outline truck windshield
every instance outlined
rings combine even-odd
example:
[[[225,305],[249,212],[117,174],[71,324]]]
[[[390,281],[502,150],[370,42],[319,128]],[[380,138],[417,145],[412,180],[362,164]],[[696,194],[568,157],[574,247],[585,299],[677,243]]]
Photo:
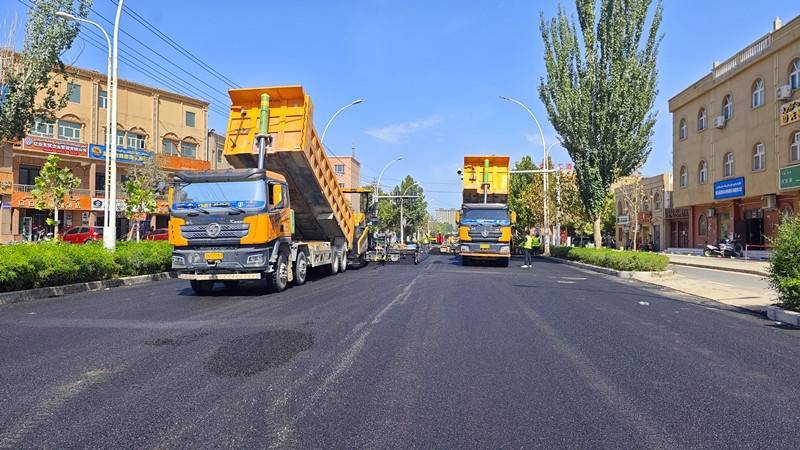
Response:
[[[200,208],[206,209],[213,208],[227,208],[260,209],[266,206],[266,187],[264,181],[255,180],[248,181],[212,182],[192,183],[178,186],[173,193],[173,201],[171,206],[173,210],[190,210]]]
[[[510,223],[508,210],[502,209],[464,209],[462,217],[462,223],[494,222],[501,225]]]

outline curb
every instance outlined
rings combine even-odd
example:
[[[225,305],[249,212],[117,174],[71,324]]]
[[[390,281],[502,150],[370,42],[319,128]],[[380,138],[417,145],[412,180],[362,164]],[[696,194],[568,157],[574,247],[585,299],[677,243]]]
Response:
[[[669,264],[674,265],[692,267],[724,271],[749,274],[751,275],[766,276],[770,274],[765,271],[754,269],[750,269],[732,268],[715,266],[707,264],[702,264],[690,262],[678,262],[670,260]]]
[[[572,261],[550,256],[552,257],[543,257],[549,260],[559,263],[578,267],[614,276],[625,279],[634,279],[647,282],[644,278],[650,277],[655,278],[667,278],[676,275],[674,271],[670,270],[654,272],[644,271],[622,271],[588,264],[575,261]]]
[[[25,302],[39,299],[57,297],[72,294],[99,290],[107,288],[138,285],[161,280],[176,278],[177,272],[163,272],[160,273],[88,282],[60,286],[39,288],[28,290],[0,293],[0,305]]]
[[[767,307],[767,317],[771,320],[781,322],[796,327],[800,327],[800,313],[783,309],[777,306],[772,305]]]

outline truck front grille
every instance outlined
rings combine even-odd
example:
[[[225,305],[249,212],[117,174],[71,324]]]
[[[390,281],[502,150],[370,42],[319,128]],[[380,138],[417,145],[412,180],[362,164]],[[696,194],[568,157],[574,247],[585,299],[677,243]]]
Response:
[[[469,237],[474,241],[497,241],[502,235],[502,231],[498,228],[480,227],[476,227],[470,229],[468,233]]]
[[[189,240],[198,239],[237,239],[246,236],[249,230],[249,224],[245,223],[238,224],[220,224],[221,229],[218,235],[211,237],[208,232],[208,225],[185,225],[181,227],[181,230],[183,237]]]

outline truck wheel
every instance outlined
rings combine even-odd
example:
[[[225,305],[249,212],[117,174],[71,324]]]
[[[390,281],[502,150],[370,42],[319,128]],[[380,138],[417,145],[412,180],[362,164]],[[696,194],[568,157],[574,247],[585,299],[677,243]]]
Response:
[[[285,251],[281,250],[275,263],[274,270],[270,273],[267,276],[268,287],[275,292],[282,292],[287,287],[288,281],[288,258]]]
[[[293,281],[294,285],[299,286],[306,282],[308,267],[307,258],[304,252],[300,251],[297,255],[297,258],[294,265],[294,272]]]
[[[339,268],[340,273],[342,273],[346,272],[347,268],[347,258],[346,256],[343,252],[342,255],[340,259]]]
[[[190,284],[193,291],[197,294],[205,294],[210,293],[213,289],[214,282],[212,281],[190,280]]]
[[[339,272],[339,257],[334,252],[334,255],[332,255],[332,260],[329,266],[328,271],[329,275],[334,275]]]

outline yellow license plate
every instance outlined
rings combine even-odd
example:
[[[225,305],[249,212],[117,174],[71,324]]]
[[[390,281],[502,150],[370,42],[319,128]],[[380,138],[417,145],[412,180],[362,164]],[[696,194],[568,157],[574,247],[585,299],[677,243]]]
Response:
[[[223,253],[219,252],[209,252],[204,254],[204,256],[205,260],[209,261],[210,260],[222,260],[223,258]]]
[[[480,247],[480,249],[485,250],[483,249],[487,250],[490,249],[490,245],[488,244],[481,244]]]

